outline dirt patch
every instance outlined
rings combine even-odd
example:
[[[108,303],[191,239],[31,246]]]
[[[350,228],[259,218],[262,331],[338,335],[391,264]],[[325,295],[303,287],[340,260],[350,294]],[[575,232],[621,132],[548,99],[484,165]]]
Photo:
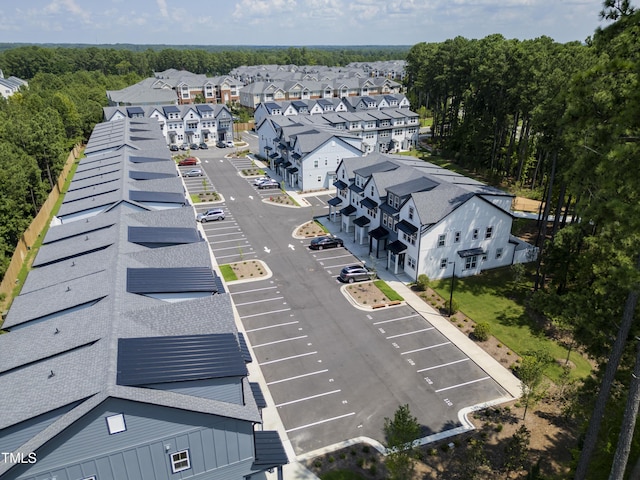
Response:
[[[245,261],[229,264],[236,275],[238,280],[242,280],[259,278],[268,275],[265,268],[260,261],[254,260]]]
[[[327,233],[317,222],[313,221],[309,221],[297,228],[295,232],[294,231],[294,236],[301,237],[307,237],[307,238],[325,235],[327,235]]]
[[[285,194],[278,194],[276,195],[271,195],[268,200],[269,202],[280,205],[293,206],[299,206],[289,195]]]
[[[398,302],[393,302],[372,282],[360,282],[362,283],[352,284],[347,286],[346,291],[353,300],[353,301],[361,306],[367,307],[378,308],[385,306],[400,303]]]

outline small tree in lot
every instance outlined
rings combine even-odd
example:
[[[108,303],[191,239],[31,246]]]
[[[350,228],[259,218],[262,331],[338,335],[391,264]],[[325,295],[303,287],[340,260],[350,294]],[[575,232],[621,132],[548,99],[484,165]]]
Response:
[[[389,473],[389,478],[393,480],[406,480],[411,478],[415,467],[416,445],[416,441],[420,433],[420,426],[416,417],[412,416],[408,405],[401,405],[396,411],[393,419],[385,418],[383,430],[387,441],[388,457],[387,455],[386,466]]]

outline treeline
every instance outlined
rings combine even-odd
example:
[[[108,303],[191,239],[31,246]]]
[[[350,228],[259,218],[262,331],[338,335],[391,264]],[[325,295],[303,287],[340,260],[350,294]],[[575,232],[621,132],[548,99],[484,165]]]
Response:
[[[36,45],[29,45],[6,50],[0,50],[0,67],[5,73],[24,79],[31,79],[38,73],[66,74],[81,71],[98,71],[105,75],[123,75],[132,73],[145,77],[152,76],[153,72],[174,68],[211,76],[228,74],[233,68],[244,65],[279,64],[343,66],[352,62],[404,59],[410,47],[324,47],[320,48],[304,47],[300,48],[290,47],[230,47],[225,50],[218,50],[222,47],[182,48],[164,48],[160,50],[151,47],[141,51],[135,49],[87,47],[81,48],[59,47],[44,47]]]
[[[640,118],[640,14],[626,1],[605,0],[602,17],[615,22],[595,32],[588,44],[559,44],[545,37],[527,41],[508,40],[496,34],[477,41],[459,37],[439,44],[415,44],[407,56],[410,94],[414,106],[428,107],[434,115],[434,143],[464,167],[493,176],[494,180],[537,190],[544,203],[543,218],[555,213],[553,222],[540,222],[539,245],[542,249],[535,275],[535,290],[529,307],[551,321],[551,329],[567,340],[567,349],[579,348],[597,363],[596,377],[588,379],[566,403],[568,417],[583,427],[574,469],[575,479],[626,478],[640,478],[640,438],[635,428],[640,400],[640,324],[636,307],[640,290]]]
[[[107,103],[105,91],[109,89],[120,89],[139,80],[137,76],[106,76],[99,72],[83,72],[61,74],[39,73],[29,80],[29,87],[12,96],[7,100],[0,96],[0,276],[4,275],[18,240],[44,202],[59,174],[70,150],[77,142],[86,142],[96,123],[103,119],[102,109]]]

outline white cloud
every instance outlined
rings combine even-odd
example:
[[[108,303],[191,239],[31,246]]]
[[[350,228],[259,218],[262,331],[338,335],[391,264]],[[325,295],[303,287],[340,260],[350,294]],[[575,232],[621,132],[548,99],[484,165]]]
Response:
[[[53,0],[43,8],[43,12],[47,14],[57,14],[67,12],[80,19],[85,23],[91,23],[91,15],[89,11],[83,9],[77,4],[75,0]]]
[[[160,13],[163,17],[168,18],[169,16],[166,0],[156,0]]]

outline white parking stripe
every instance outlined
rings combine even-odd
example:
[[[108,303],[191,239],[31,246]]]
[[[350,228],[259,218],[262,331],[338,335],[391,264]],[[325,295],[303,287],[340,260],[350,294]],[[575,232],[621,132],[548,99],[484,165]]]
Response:
[[[388,323],[402,320],[410,318],[418,317],[419,315],[417,314],[413,314],[415,315],[410,315],[402,317],[399,317],[387,320],[375,322],[371,325],[376,325]]]
[[[455,385],[436,390],[435,391],[436,393],[460,387],[486,380],[491,378],[492,377],[487,376],[485,377],[460,384]]]
[[[233,255],[228,255],[222,256],[216,255],[216,259],[218,260],[227,258],[238,257],[239,255],[240,254],[237,254]],[[247,252],[243,254],[246,258],[247,255],[257,255],[257,253],[255,252]]]
[[[405,352],[402,352],[401,355],[404,355],[435,348],[451,344],[451,342],[445,342],[438,344],[413,350]]]
[[[338,268],[354,264],[352,262],[348,262],[348,263],[339,264],[327,266],[323,266],[324,269],[329,269],[338,267]]]
[[[234,235],[242,235],[244,238],[244,234],[241,233],[243,232],[226,232],[228,233],[212,234],[208,234],[207,236],[208,238],[217,237],[227,236]]]
[[[285,308],[287,309],[282,309],[278,310],[263,312],[255,314],[250,315],[240,316],[241,319],[251,318],[254,317],[271,314],[274,313],[278,313],[292,310],[289,308]]]
[[[302,378],[322,373],[324,373],[328,372],[328,369],[323,369],[325,370],[321,370],[304,374],[292,377],[290,377],[265,383],[267,386],[271,385],[285,382]]]
[[[427,331],[435,329],[433,328],[435,327],[430,327],[428,328],[422,329],[414,331],[404,333],[387,337],[385,338],[387,339],[391,339],[413,334]]]
[[[319,353],[316,351],[312,351],[314,352],[310,352],[298,355],[283,358],[264,362],[263,363],[259,363],[260,366],[265,365],[276,363],[280,362],[294,359],[306,356],[313,355]]]
[[[258,348],[286,342],[291,341],[297,340],[305,338],[308,338],[308,335],[303,335],[301,336],[288,338],[270,342],[265,343],[256,345],[252,345],[252,348]]]
[[[239,239],[232,239],[228,240],[216,240],[215,243],[216,245],[220,243],[237,242],[241,240]],[[247,244],[249,243],[246,239],[245,242]],[[244,237],[245,236],[241,237],[244,238]]]
[[[284,431],[287,433],[318,425],[332,421],[337,420],[351,416],[355,415],[355,411],[347,414],[323,420],[293,428]]]
[[[269,286],[271,287],[266,287],[255,289],[238,291],[234,292],[230,292],[232,296],[233,295],[249,293],[266,290],[272,289],[276,289],[279,287],[275,286]]]
[[[349,257],[353,257],[353,255],[349,253],[350,254],[341,255],[330,257],[324,257],[318,260],[321,261],[328,260],[338,258]],[[357,264],[357,259],[355,259],[354,260]]]
[[[214,252],[218,251],[234,249],[236,250],[239,248],[244,248],[246,247],[248,243],[244,245],[239,245],[235,246],[218,248],[212,248],[214,246],[210,245],[212,252],[213,251]],[[249,253],[254,253],[252,252],[243,252],[245,255]],[[239,253],[236,255],[240,255]],[[218,258],[217,255],[216,258]]]
[[[341,392],[340,388],[337,390],[331,391],[311,396],[298,399],[274,405],[277,407],[275,408],[297,403],[304,401],[313,399],[332,394]]]
[[[240,303],[235,303],[235,305],[236,307],[241,306],[259,303],[264,302],[277,300],[285,298],[282,296],[279,297],[276,297],[260,300],[248,302]]]
[[[463,359],[462,359],[446,363],[426,368],[418,370],[417,369],[417,373],[419,373],[444,367],[455,364],[468,361],[469,359],[470,358],[465,358]]]
[[[293,322],[288,322],[261,327],[247,330],[245,330],[245,333],[249,333],[273,328],[290,325],[299,323],[299,321],[291,321]]]

